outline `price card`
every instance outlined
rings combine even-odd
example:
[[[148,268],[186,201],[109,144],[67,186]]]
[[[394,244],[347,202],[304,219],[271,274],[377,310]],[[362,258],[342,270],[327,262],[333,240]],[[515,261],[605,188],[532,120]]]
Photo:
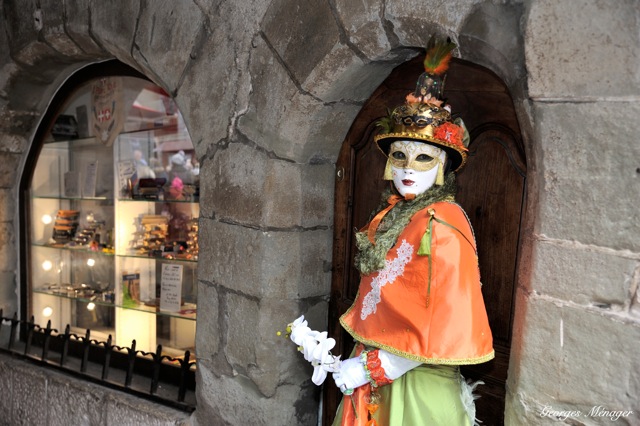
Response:
[[[79,178],[79,173],[76,171],[69,171],[64,174],[64,197],[80,197]]]
[[[91,198],[96,196],[97,171],[98,167],[98,162],[89,162],[86,167],[86,172],[84,181],[83,192],[83,197]]]
[[[180,311],[181,305],[182,279],[182,275],[183,265],[169,264],[162,264],[161,281],[160,311],[176,312]]]

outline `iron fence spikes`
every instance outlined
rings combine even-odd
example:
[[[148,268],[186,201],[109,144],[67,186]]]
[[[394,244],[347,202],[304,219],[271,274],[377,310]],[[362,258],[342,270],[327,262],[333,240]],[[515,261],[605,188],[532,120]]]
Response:
[[[109,335],[106,341],[91,338],[91,330],[87,329],[83,337],[71,332],[71,327],[68,323],[61,334],[52,326],[49,320],[45,328],[35,323],[34,315],[28,320],[19,320],[16,311],[12,318],[4,317],[0,308],[0,328],[6,321],[10,323],[10,335],[7,349],[0,347],[0,351],[10,353],[39,364],[43,367],[55,368],[84,379],[174,407],[191,413],[195,408],[194,404],[185,402],[187,389],[193,390],[194,385],[191,368],[197,363],[191,360],[190,351],[186,351],[181,359],[162,354],[164,346],[158,345],[155,352],[136,350],[137,343],[134,339],[130,347],[121,347],[114,344],[113,336]],[[112,360],[116,361],[113,367],[126,373],[124,385],[108,380]],[[178,385],[178,399],[168,397],[166,390],[161,391],[161,377],[164,384],[167,377],[172,385]],[[139,383],[132,385],[133,380],[139,376],[151,379],[150,389],[143,390]],[[49,361],[52,352],[61,354],[59,365],[55,362]],[[42,347],[41,353],[31,353],[34,346]],[[104,348],[103,356],[93,350],[100,347]],[[97,368],[102,363],[101,377],[97,373]],[[70,357],[77,361],[68,366]],[[142,364],[137,371],[136,359]],[[87,372],[90,363],[94,372]],[[179,368],[169,365],[173,363],[179,363]],[[24,351],[21,345],[17,342],[24,342]],[[80,361],[80,372],[77,360]]]
[[[9,341],[8,348],[11,351],[15,342],[15,337],[17,333],[17,328],[20,322],[17,316],[17,312],[15,312],[11,321],[11,325]]]
[[[60,362],[60,367],[64,366],[64,365],[68,351],[69,343],[71,337],[70,334],[70,326],[68,323],[65,328],[65,332],[64,333],[61,337],[62,341],[62,346]]]
[[[90,333],[90,329],[86,329],[86,334],[84,338],[82,338],[82,353],[81,370],[79,370],[83,373],[86,373],[87,366],[89,353],[89,349],[91,344]]]
[[[157,349],[155,354],[152,354],[153,360],[153,370],[152,374],[151,383],[150,394],[152,395],[156,393],[158,388],[158,384],[162,359],[162,345],[157,345]]]
[[[46,361],[48,357],[48,354],[51,336],[52,331],[51,324],[51,320],[48,320],[46,328],[44,332],[45,334],[43,346],[42,351],[42,361]]]
[[[31,348],[32,340],[35,327],[34,320],[34,316],[31,316],[30,321],[26,323],[27,331],[27,336],[25,348],[24,353],[25,356],[28,356]]]
[[[184,359],[180,361],[180,374],[178,396],[178,402],[184,402],[185,397],[186,393],[186,379],[190,365],[189,361],[190,357],[190,351],[187,350],[184,355]]]
[[[105,351],[104,358],[102,374],[102,380],[105,381],[108,379],[109,371],[111,356],[111,352],[113,347],[111,343],[112,343],[112,337],[110,334],[107,341],[104,346]]]
[[[128,360],[125,381],[125,388],[129,388],[131,384],[134,366],[136,355],[136,340],[133,340],[131,348],[126,348],[128,351]]]

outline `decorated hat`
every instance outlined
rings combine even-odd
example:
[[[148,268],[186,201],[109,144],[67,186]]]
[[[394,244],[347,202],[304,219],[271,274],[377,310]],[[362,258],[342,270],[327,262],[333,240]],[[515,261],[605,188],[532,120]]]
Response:
[[[469,136],[466,128],[461,118],[452,118],[451,107],[445,103],[443,98],[444,84],[452,50],[457,46],[449,40],[442,42],[432,38],[428,44],[426,56],[424,61],[425,71],[419,78],[414,92],[407,95],[405,103],[390,111],[389,115],[375,123],[383,130],[374,137],[374,141],[384,154],[388,156],[391,144],[395,141],[408,140],[424,142],[445,150],[450,161],[450,168],[455,171],[459,170],[466,162]]]

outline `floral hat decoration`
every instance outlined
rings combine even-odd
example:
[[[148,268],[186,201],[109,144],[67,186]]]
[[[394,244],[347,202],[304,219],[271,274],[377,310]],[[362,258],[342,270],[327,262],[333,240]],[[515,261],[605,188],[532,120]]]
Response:
[[[452,118],[451,108],[443,98],[444,84],[452,53],[456,45],[448,39],[443,42],[432,38],[428,43],[426,56],[424,61],[425,71],[419,78],[414,92],[407,95],[405,103],[390,111],[388,116],[383,118],[376,123],[383,131],[374,137],[374,141],[384,154],[388,157],[391,144],[395,141],[408,140],[424,142],[445,150],[450,161],[450,170],[457,171],[466,164],[469,134],[461,118]],[[391,180],[390,162],[387,162],[384,179]],[[443,165],[439,165],[439,177],[443,174],[442,169]]]

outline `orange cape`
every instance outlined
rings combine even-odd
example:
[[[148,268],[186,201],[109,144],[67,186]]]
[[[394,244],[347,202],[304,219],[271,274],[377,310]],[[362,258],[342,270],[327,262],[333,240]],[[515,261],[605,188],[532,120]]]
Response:
[[[340,319],[342,326],[358,341],[366,345],[383,349],[391,353],[423,363],[460,365],[483,363],[493,358],[492,336],[482,295],[475,241],[469,222],[465,214],[457,204],[448,202],[437,202],[417,212],[399,236],[397,242],[387,254],[385,268],[362,277],[358,294],[354,303]],[[430,255],[418,255],[420,242],[428,227],[430,215],[429,210],[435,213],[432,223]]]

